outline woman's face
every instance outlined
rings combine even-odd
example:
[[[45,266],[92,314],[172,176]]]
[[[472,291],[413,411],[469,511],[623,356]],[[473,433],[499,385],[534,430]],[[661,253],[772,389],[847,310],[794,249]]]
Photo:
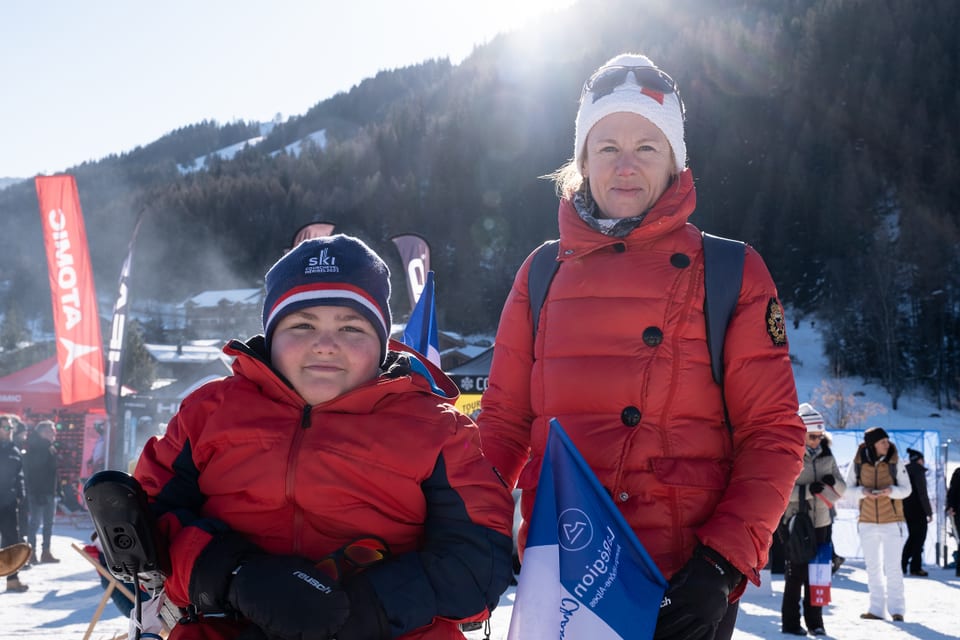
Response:
[[[635,113],[617,112],[606,116],[596,123],[587,136],[583,176],[589,180],[591,194],[598,207],[600,217],[615,219],[639,216],[653,206],[663,193],[670,182],[674,165],[671,148],[664,134],[646,118]]]
[[[808,447],[814,448],[818,447],[822,442],[824,436],[823,432],[807,432],[807,439],[806,443]]]
[[[876,452],[880,456],[885,456],[888,454],[890,447],[890,442],[888,438],[883,438],[875,443],[874,447]]]

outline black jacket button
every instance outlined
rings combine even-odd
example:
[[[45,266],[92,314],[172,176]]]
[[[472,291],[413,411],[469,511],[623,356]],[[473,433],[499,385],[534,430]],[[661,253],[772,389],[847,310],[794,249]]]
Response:
[[[621,411],[621,420],[624,425],[631,427],[635,427],[640,421],[641,417],[641,413],[639,409],[633,406],[628,406]]]
[[[671,256],[670,261],[671,265],[677,268],[685,268],[689,266],[691,262],[690,257],[685,254],[681,253],[676,253]]]
[[[657,347],[663,340],[663,332],[657,327],[647,327],[643,332],[642,337],[644,344],[650,347]]]

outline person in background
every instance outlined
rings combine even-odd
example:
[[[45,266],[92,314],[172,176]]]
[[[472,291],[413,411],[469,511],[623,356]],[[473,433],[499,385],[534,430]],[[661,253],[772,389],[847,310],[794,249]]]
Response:
[[[0,419],[4,419],[14,426],[14,432],[13,441],[16,446],[20,449],[21,453],[25,451],[27,440],[29,436],[30,430],[27,425],[23,423],[17,415],[13,414],[4,414]]]
[[[148,440],[134,473],[152,502],[170,559],[164,591],[173,604],[197,611],[199,623],[176,624],[169,638],[335,638],[340,640],[443,639],[463,638],[457,624],[486,619],[511,580],[511,521],[514,507],[509,491],[482,453],[477,425],[454,408],[458,388],[440,369],[415,352],[390,339],[390,274],[384,261],[359,239],[340,234],[304,241],[278,261],[266,275],[262,334],[245,342],[231,341],[224,350],[235,357],[232,376],[203,385],[185,399],[162,435]]]
[[[87,462],[88,471],[91,475],[106,468],[106,462],[105,457],[106,453],[105,430],[104,423],[98,421],[94,426],[97,437],[92,450],[91,455]]]
[[[857,487],[859,494],[859,510],[858,529],[867,572],[869,596],[869,609],[859,617],[869,620],[882,620],[888,610],[894,621],[904,622],[905,604],[903,574],[900,564],[904,533],[903,501],[911,492],[910,484],[900,463],[898,452],[885,430],[878,426],[866,430],[848,471],[846,482],[848,487]]]
[[[831,543],[832,556],[831,569],[831,574],[836,574],[846,559],[846,558],[837,554],[835,548]],[[830,433],[824,430],[823,441],[827,447],[832,449],[832,438]],[[836,506],[835,505],[830,508],[830,513],[831,523],[835,521],[837,516]],[[832,544],[832,523],[831,525],[831,542]]]
[[[24,470],[26,482],[26,490],[30,513],[29,529],[27,533],[28,542],[34,551],[30,564],[45,563],[60,563],[59,559],[53,556],[51,548],[53,522],[57,496],[60,489],[57,476],[58,460],[56,445],[56,430],[53,421],[45,420],[38,423],[28,437],[26,454],[24,458]],[[38,560],[36,553],[36,540],[42,524],[42,551]]]
[[[960,468],[956,468],[952,474],[948,487],[945,513],[953,520],[955,539],[960,543]],[[954,560],[956,576],[960,576],[960,549],[959,547]]]
[[[823,416],[808,403],[801,403],[798,412],[807,429],[803,467],[793,486],[783,521],[787,521],[800,510],[800,491],[803,487],[807,511],[814,524],[817,544],[830,543],[833,518],[833,505],[844,493],[846,485],[840,473],[836,460],[825,439],[826,432]],[[805,635],[822,636],[826,635],[821,606],[812,605],[807,564],[796,566],[788,560],[785,562],[784,587],[781,609],[781,631],[786,634]],[[803,602],[803,617],[807,625],[806,630],[800,623],[801,614],[800,610],[801,590]]]
[[[14,427],[14,432],[13,441],[21,455],[21,459],[26,455],[26,445],[30,430],[26,424],[15,414],[6,414],[5,417]],[[26,542],[26,537],[29,530],[29,504],[25,497],[21,502],[18,510],[19,518],[19,531],[23,542]],[[29,569],[32,565],[28,561],[22,568]]]
[[[713,380],[704,326],[703,246],[699,230],[689,222],[697,199],[684,141],[684,108],[675,82],[644,55],[623,53],[603,64],[584,84],[575,124],[573,159],[553,174],[559,193],[560,266],[549,289],[538,328],[531,326],[528,258],[518,272],[501,314],[487,392],[483,396],[479,420],[485,454],[512,487],[522,489],[519,545],[522,553],[532,513],[550,420],[556,416],[669,583],[654,638],[731,638],[740,598],[748,580],[756,584],[789,492],[802,465],[805,429],[800,419],[782,309],[775,286],[759,254],[747,245],[738,302],[725,334],[723,388]]]
[[[9,416],[0,414],[0,547],[14,547],[23,550],[15,545],[22,544],[19,528],[18,506],[23,502],[25,495],[23,465],[19,450],[13,442],[13,432],[15,427]],[[23,592],[28,590],[28,585],[19,580],[18,570],[26,562],[19,562],[15,568],[6,575],[6,591],[11,592]],[[16,563],[11,562],[11,567]]]
[[[909,463],[905,467],[910,480],[911,492],[903,501],[904,514],[908,530],[908,536],[902,551],[901,565],[904,575],[909,571],[910,576],[927,577],[929,573],[923,569],[922,562],[923,551],[928,529],[928,523],[932,521],[933,514],[927,489],[926,475],[927,469],[924,464],[924,457],[921,451],[908,448]]]

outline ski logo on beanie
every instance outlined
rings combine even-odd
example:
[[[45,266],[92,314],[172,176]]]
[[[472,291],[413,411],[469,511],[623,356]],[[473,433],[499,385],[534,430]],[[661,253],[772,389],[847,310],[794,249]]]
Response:
[[[304,274],[323,273],[339,273],[340,269],[336,262],[336,258],[329,255],[329,249],[325,246],[321,251],[319,256],[310,257],[304,270]]]

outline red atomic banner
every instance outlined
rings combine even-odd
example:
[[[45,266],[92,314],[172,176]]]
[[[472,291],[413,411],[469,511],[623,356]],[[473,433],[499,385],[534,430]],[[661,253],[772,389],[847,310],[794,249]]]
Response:
[[[43,234],[47,257],[56,337],[62,402],[67,405],[104,396],[103,352],[92,270],[77,188],[73,176],[59,175],[35,178],[43,229]]]

